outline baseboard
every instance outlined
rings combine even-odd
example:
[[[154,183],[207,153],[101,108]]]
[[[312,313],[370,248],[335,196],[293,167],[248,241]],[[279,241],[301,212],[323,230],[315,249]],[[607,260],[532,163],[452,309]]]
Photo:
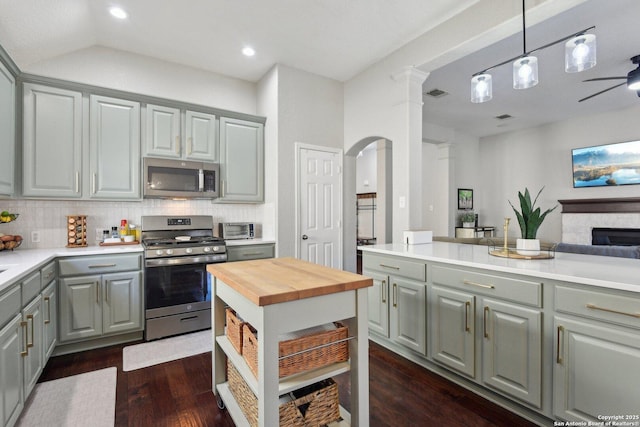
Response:
[[[143,330],[129,333],[93,339],[66,344],[58,344],[53,352],[52,356],[56,356],[74,353],[119,344],[135,341],[139,341],[143,339]]]

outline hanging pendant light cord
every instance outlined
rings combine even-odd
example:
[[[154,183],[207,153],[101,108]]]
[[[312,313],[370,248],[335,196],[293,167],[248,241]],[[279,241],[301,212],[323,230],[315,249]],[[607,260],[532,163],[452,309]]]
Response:
[[[525,0],[522,0],[522,13],[523,39],[523,57],[527,55],[526,46],[526,32],[525,11]]]

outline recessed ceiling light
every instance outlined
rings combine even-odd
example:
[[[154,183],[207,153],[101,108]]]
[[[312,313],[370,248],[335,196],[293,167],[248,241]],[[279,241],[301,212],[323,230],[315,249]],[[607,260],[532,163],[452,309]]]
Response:
[[[127,14],[122,8],[118,7],[112,7],[108,10],[110,11],[111,15],[119,19],[126,19],[128,15]]]
[[[251,47],[247,46],[242,49],[242,53],[246,56],[250,57],[255,55],[255,50]]]

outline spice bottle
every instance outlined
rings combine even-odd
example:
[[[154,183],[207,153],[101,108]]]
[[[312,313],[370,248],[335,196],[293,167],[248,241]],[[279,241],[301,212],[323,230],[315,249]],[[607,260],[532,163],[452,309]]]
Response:
[[[128,235],[129,233],[129,228],[126,219],[122,219],[121,222],[119,234],[119,238],[120,236],[121,240],[124,240],[124,237]]]

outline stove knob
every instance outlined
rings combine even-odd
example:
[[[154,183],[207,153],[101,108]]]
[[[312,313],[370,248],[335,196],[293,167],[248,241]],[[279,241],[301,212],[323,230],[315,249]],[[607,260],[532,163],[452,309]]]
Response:
[[[215,246],[214,248],[213,246],[213,251],[216,252],[220,251],[219,250],[219,247]]]
[[[167,255],[169,255],[173,254],[173,250],[171,249],[167,249],[166,252]]]
[[[191,248],[186,248],[185,252],[189,254],[191,254],[193,251],[193,249]]]
[[[155,251],[156,255],[162,255],[163,253],[163,251],[161,250],[157,250]]]
[[[211,252],[211,247],[204,247],[203,250],[205,253],[210,252]]]

